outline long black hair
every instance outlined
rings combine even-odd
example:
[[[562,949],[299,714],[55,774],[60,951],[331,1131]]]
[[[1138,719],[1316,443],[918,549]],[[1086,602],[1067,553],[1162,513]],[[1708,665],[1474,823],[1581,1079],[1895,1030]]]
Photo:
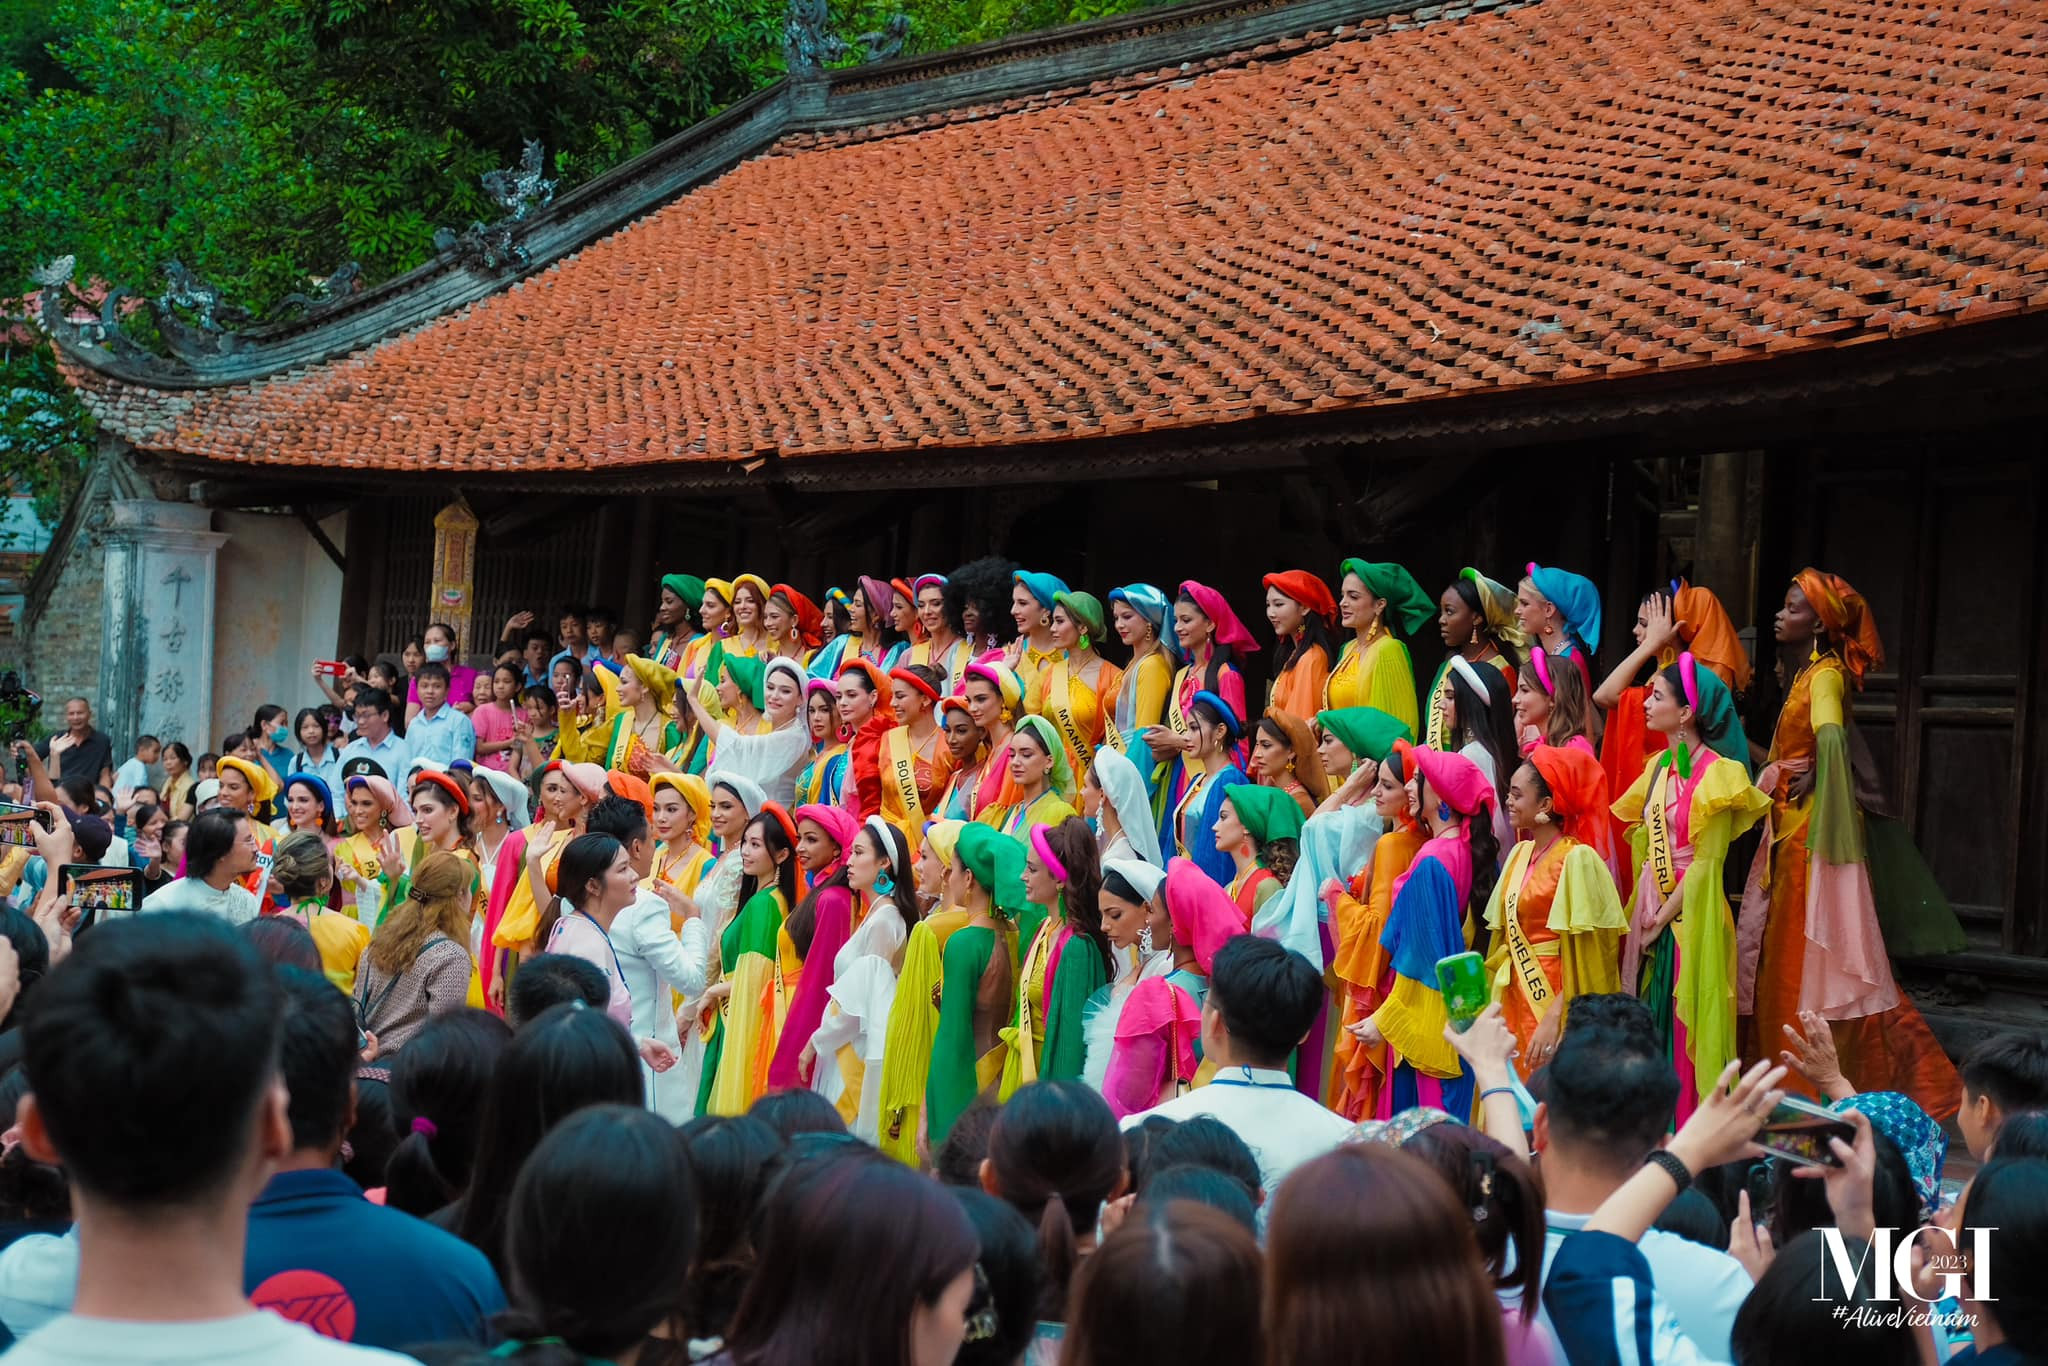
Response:
[[[595,832],[576,836],[564,848],[558,863],[556,881],[557,895],[550,898],[537,927],[535,943],[545,945],[561,916],[563,904],[581,910],[587,894],[588,883],[604,875],[623,847],[618,839],[608,834]]]
[[[786,903],[795,906],[797,901],[797,875],[794,849],[780,822],[771,814],[764,812],[749,818],[746,829],[761,826],[765,846],[771,858],[777,859],[776,885],[783,895]],[[761,888],[754,874],[743,873],[735,906],[742,909]]]
[[[1211,658],[1205,669],[1202,685],[1203,690],[1215,692],[1224,667],[1233,662],[1233,648],[1217,639],[1212,629],[1211,650]],[[1176,604],[1184,603],[1193,607],[1206,619],[1210,619],[1213,629],[1218,626],[1198,601],[1190,594],[1184,591],[1177,596]]]
[[[908,841],[901,830],[885,822],[881,827],[887,835],[879,834],[874,824],[863,822],[862,833],[877,841],[892,887],[886,897],[898,910],[907,928],[915,925],[925,912],[916,894],[914,866]]]
[[[1504,804],[1512,775],[1521,758],[1514,724],[1512,691],[1501,671],[1490,664],[1469,666],[1484,684],[1484,695],[1473,688],[1464,671],[1453,666],[1447,674],[1457,715],[1459,742],[1477,744],[1492,756],[1497,800]]]
[[[1068,1284],[1079,1261],[1078,1232],[1095,1228],[1102,1204],[1122,1191],[1127,1175],[1123,1142],[1114,1116],[1100,1094],[1081,1080],[1036,1081],[1018,1090],[998,1114],[990,1136],[988,1161],[998,1193],[1038,1227],[1041,1268],[1044,1276],[1040,1318],[1064,1321]]]
[[[463,1009],[431,1018],[397,1056],[389,1071],[393,1123],[402,1136],[386,1167],[387,1206],[424,1218],[460,1197],[469,1184],[482,1134],[481,1119],[490,1079],[513,1034],[503,1019],[482,1010]]]
[[[550,1130],[576,1111],[598,1104],[643,1105],[644,1093],[640,1059],[627,1032],[603,1012],[572,1002],[549,1008],[518,1031],[499,1060],[484,1100],[474,1174],[462,1199],[456,1234],[487,1255],[503,1280],[507,1278],[506,1228],[513,1187],[522,1165]]]
[[[1322,649],[1326,667],[1333,665],[1338,653],[1325,618],[1305,604],[1300,604],[1304,608],[1303,627],[1299,635],[1289,634],[1277,639],[1273,663],[1273,677],[1277,679],[1295,662],[1297,657],[1314,648]]]
[[[1115,953],[1102,926],[1099,899],[1102,883],[1098,843],[1088,822],[1079,816],[1071,816],[1047,832],[1046,839],[1063,864],[1066,876],[1062,883],[1062,907],[1068,924],[1084,936],[1098,951],[1108,980],[1117,977]]]
[[[850,850],[841,848],[831,876],[814,882],[790,914],[784,927],[799,956],[807,955],[816,932],[819,900],[829,890],[838,889],[851,901],[850,881],[847,866],[847,856]]]
[[[697,1180],[699,1237],[695,1259],[686,1281],[682,1318],[692,1338],[724,1337],[755,1263],[754,1231],[765,1194],[780,1168],[786,1141],[761,1119],[750,1115],[733,1116],[698,1116],[677,1130]]]

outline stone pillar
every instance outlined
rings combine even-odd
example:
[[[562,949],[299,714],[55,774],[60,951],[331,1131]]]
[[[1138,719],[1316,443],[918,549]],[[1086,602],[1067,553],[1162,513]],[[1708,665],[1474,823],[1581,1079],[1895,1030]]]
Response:
[[[195,504],[116,499],[110,503],[106,530],[99,726],[115,740],[118,761],[139,734],[152,733],[165,742],[182,740],[197,752],[211,747],[216,551],[229,538],[211,530],[211,511]]]

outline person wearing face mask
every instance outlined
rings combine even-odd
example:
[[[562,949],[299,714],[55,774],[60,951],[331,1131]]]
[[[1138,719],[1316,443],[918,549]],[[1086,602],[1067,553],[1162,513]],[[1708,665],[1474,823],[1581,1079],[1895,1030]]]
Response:
[[[257,709],[249,734],[255,747],[256,755],[272,772],[273,777],[280,782],[295,769],[294,757],[288,747],[292,736],[286,709],[275,704],[265,704]]]
[[[473,695],[477,670],[459,661],[457,640],[454,628],[446,623],[435,622],[427,627],[423,639],[424,662],[440,664],[446,668],[449,674],[445,698],[468,699]],[[408,726],[423,707],[418,688],[418,668],[412,670],[414,677],[408,686],[406,716]]]

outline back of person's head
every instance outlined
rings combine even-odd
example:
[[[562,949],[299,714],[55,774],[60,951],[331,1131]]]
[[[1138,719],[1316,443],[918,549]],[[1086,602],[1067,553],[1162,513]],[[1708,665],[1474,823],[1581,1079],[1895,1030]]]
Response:
[[[1215,1010],[1229,1036],[1233,1065],[1281,1067],[1312,1026],[1323,1001],[1322,976],[1301,957],[1272,940],[1242,934],[1227,941],[1216,954],[1212,965],[1207,1006]]]
[[[1198,1116],[1159,1133],[1151,1142],[1147,1155],[1148,1168],[1153,1171],[1174,1166],[1190,1165],[1212,1169],[1236,1181],[1255,1205],[1263,1199],[1263,1177],[1254,1154],[1239,1134],[1212,1116]],[[1146,1185],[1135,1186],[1141,1195],[1147,1193]]]
[[[1057,1321],[1063,1312],[1069,1282],[1079,1257],[1079,1238],[1095,1228],[1102,1203],[1123,1193],[1126,1183],[1123,1143],[1114,1117],[1100,1094],[1080,1081],[1035,1081],[1019,1089],[1001,1109],[991,1133],[983,1186],[1009,1202],[1038,1227],[1045,1302],[1040,1316]]]
[[[285,1000],[279,1066],[289,1094],[288,1111],[294,1150],[339,1149],[350,1120],[352,1081],[358,1058],[356,1022],[352,1000],[318,971],[283,965],[275,969]]]
[[[1470,1214],[1482,1255],[1497,1288],[1516,1290],[1522,1303],[1536,1303],[1545,1242],[1543,1185],[1531,1165],[1482,1131],[1460,1123],[1439,1123],[1423,1129],[1402,1143],[1402,1150],[1422,1159],[1438,1173]],[[1727,1240],[1725,1228],[1718,1246],[1725,1248]]]
[[[1102,1243],[1076,1276],[1068,1332],[1061,1358],[1063,1366],[1180,1366],[1193,1361],[1258,1362],[1265,1358],[1260,1301],[1262,1258],[1253,1232],[1221,1211],[1188,1199],[1142,1206]],[[1350,1345],[1352,1357],[1366,1346],[1363,1342]]]
[[[573,955],[544,953],[520,963],[507,989],[507,1018],[514,1028],[520,1028],[552,1007],[579,1001],[589,1007],[602,1009],[609,1001],[610,983],[603,970],[590,961]]]
[[[19,1023],[37,986],[47,974],[50,966],[47,935],[28,913],[18,908],[0,908],[0,934],[10,942],[17,956],[18,972],[17,994],[8,1013],[0,1022],[0,1029]],[[12,1111],[7,1111],[0,1121],[11,1122]]]
[[[288,916],[262,916],[240,925],[240,931],[264,961],[278,968],[292,968],[318,972],[322,971],[322,962],[316,942],[307,926]]]
[[[342,1165],[343,1172],[368,1191],[384,1183],[390,1158],[396,1149],[398,1137],[395,1130],[386,1071],[380,1066],[365,1064],[355,1070],[355,1118],[348,1134]]]
[[[33,1159],[22,1144],[15,1143],[0,1153],[0,1222],[50,1221],[67,1223],[71,1218],[70,1188],[61,1167]],[[0,1077],[0,1113],[10,1124],[22,1099],[30,1090],[25,1069],[17,1064]]]
[[[1140,1193],[1133,1210],[1150,1210],[1178,1201],[1190,1201],[1216,1209],[1239,1222],[1248,1230],[1257,1232],[1257,1208],[1240,1180],[1212,1167],[1181,1163],[1154,1169]]]
[[[1655,1041],[1658,1036],[1652,1015],[1642,1000],[1627,992],[1585,994],[1572,999],[1566,1015],[1565,1029],[1604,1030],[1617,1031],[1646,1042]]]
[[[97,925],[47,977],[23,1026],[24,1059],[32,1090],[29,1142],[41,1129],[79,1192],[129,1211],[197,1204],[219,1196],[246,1164],[254,1144],[285,1139],[276,1084],[283,996],[274,974],[227,922],[216,916],[161,911]],[[261,1116],[273,1102],[279,1105],[275,1132]]]
[[[585,828],[587,833],[609,835],[623,845],[631,845],[634,841],[647,837],[649,824],[645,811],[637,802],[616,793],[610,793],[603,797],[587,814]]]
[[[1767,1222],[1773,1240],[1781,1245],[1810,1230],[1834,1226],[1837,1221],[1821,1180],[1793,1176],[1790,1163],[1778,1158]],[[1904,1154],[1882,1130],[1872,1129],[1875,1160],[1872,1185],[1872,1202],[1876,1226],[1900,1230],[1900,1236],[1922,1223],[1920,1199]]]
[[[727,1342],[736,1366],[804,1366],[822,1362],[898,1363],[912,1360],[911,1343],[939,1310],[942,1297],[972,1270],[979,1249],[973,1227],[952,1192],[871,1148],[845,1144],[837,1151],[792,1163],[770,1191],[758,1226],[758,1263],[735,1314]]]
[[[845,1134],[847,1130],[844,1120],[835,1106],[822,1095],[807,1088],[790,1088],[765,1094],[752,1104],[747,1113],[764,1122],[786,1141],[805,1133]]]
[[[1573,1025],[1566,1028],[1546,1073],[1546,1094],[1541,1114],[1549,1147],[1556,1149],[1560,1157],[1615,1176],[1632,1173],[1662,1140],[1675,1109],[1678,1091],[1677,1076],[1651,1036],[1638,1034],[1630,1028]]]
[[[1998,1129],[1990,1156],[1998,1158],[2048,1158],[2048,1109],[2034,1108],[2006,1114]]]
[[[938,1149],[932,1156],[933,1172],[941,1182],[950,1186],[980,1188],[983,1164],[988,1156],[990,1136],[1001,1108],[986,1099],[978,1099],[961,1112]]]
[[[625,1031],[601,1011],[573,1003],[552,1007],[516,1033],[502,1055],[487,1090],[474,1173],[464,1199],[457,1232],[504,1271],[504,1218],[514,1180],[524,1160],[553,1127],[580,1109],[602,1104],[640,1105],[645,1099],[638,1054]]]
[[[1491,1365],[1503,1361],[1504,1344],[1502,1315],[1473,1232],[1471,1215],[1431,1167],[1406,1152],[1377,1143],[1344,1146],[1294,1169],[1274,1197],[1268,1223],[1265,1308],[1269,1366],[1310,1366],[1357,1359],[1362,1344],[1369,1344],[1376,1360]]]
[[[1723,1219],[1713,1199],[1699,1188],[1690,1188],[1679,1193],[1658,1217],[1653,1227],[1719,1251],[1726,1251],[1729,1241],[1729,1222]]]
[[[317,831],[294,831],[275,846],[271,876],[279,891],[295,902],[320,895],[332,881],[332,859],[324,839]]]
[[[96,782],[92,776],[72,775],[60,779],[56,785],[74,812],[82,814],[96,813],[100,807]]]
[[[1160,1137],[1178,1127],[1179,1122],[1159,1115],[1150,1115],[1137,1124],[1123,1130],[1128,1188],[1135,1191],[1142,1191],[1151,1171],[1158,1165],[1153,1156],[1154,1148]]]
[[[233,850],[245,818],[243,813],[215,807],[201,812],[189,823],[186,845],[186,876],[193,879],[203,879],[211,873],[216,865]]]
[[[2009,1344],[2030,1361],[2048,1358],[2048,1298],[2040,1290],[2048,1281],[2048,1159],[2000,1157],[1986,1164],[1972,1180],[1965,1197],[1958,1242],[1960,1251],[1970,1258],[1973,1273],[1977,1238],[1986,1239],[1992,1264],[1985,1269],[1986,1291],[1996,1299],[1980,1305]],[[1967,1281],[1961,1287],[1967,1293],[1973,1288]]]
[[[508,1353],[512,1361],[562,1363],[612,1359],[640,1343],[654,1327],[677,1321],[697,1236],[695,1187],[687,1158],[671,1126],[643,1107],[601,1104],[581,1110],[550,1131],[523,1164],[512,1193],[506,1233],[513,1308],[502,1326],[508,1339],[529,1344]]]
[[[2048,1107],[2048,1036],[2038,1032],[2011,1032],[1986,1040],[1966,1054],[1959,1069],[1966,1097],[1986,1096],[2003,1112]]]
[[[1040,1281],[1036,1233],[1029,1224],[1009,1203],[980,1190],[961,1187],[952,1191],[972,1225],[980,1246],[977,1263],[982,1273],[968,1309],[968,1334],[955,1360],[955,1366],[1015,1366],[1034,1336]]]
[[[782,1137],[756,1117],[744,1116],[699,1116],[680,1126],[679,1134],[696,1181],[699,1225],[698,1250],[687,1280],[683,1317],[691,1337],[723,1337],[755,1263],[754,1228],[767,1190],[780,1165],[785,1146]]]
[[[481,1134],[481,1120],[490,1079],[512,1036],[508,1024],[484,1010],[464,1009],[431,1017],[400,1052],[390,1068],[390,1096],[399,1142],[386,1167],[386,1205],[424,1218],[460,1196],[469,1183]]]
[[[1843,1361],[1862,1366],[1911,1366],[1920,1359],[1912,1328],[1891,1321],[1897,1302],[1875,1299],[1876,1251],[1860,1239],[1844,1236],[1850,1266],[1857,1269],[1855,1284],[1844,1283],[1841,1263],[1832,1255],[1827,1238],[1819,1232],[1806,1232],[1782,1246],[1737,1310],[1729,1347],[1735,1366],[1810,1366],[1814,1362]]]

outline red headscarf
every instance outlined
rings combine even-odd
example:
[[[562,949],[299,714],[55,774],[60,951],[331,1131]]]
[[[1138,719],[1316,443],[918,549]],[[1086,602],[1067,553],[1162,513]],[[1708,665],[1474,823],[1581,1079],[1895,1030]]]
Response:
[[[1882,664],[1884,656],[1877,630],[1862,597],[1845,579],[1810,567],[1798,572],[1795,580],[1815,612],[1831,641],[1840,647],[1844,664],[1855,686],[1860,687],[1867,671]]]
[[[817,648],[822,640],[823,615],[820,608],[802,592],[787,584],[774,584],[771,595],[783,598],[789,605],[796,618],[798,635],[806,647]]]
[[[890,580],[890,586],[913,608],[913,616],[910,637],[914,642],[920,642],[926,639],[927,634],[924,629],[921,619],[915,614],[916,592],[910,581],[899,577]]]
[[[1262,581],[1266,588],[1276,588],[1288,597],[1324,619],[1326,623],[1335,623],[1337,608],[1331,589],[1319,577],[1305,570],[1288,570],[1266,574]]]
[[[917,674],[906,668],[899,667],[890,671],[888,677],[893,680],[902,681],[936,705],[941,701],[943,696],[939,689]]]
[[[1260,647],[1219,592],[1196,581],[1186,581],[1179,585],[1179,591],[1189,597],[1214,626],[1215,643],[1228,646],[1241,654],[1256,652]]]
[[[1608,827],[1610,802],[1608,777],[1596,758],[1579,748],[1539,745],[1530,752],[1527,760],[1534,765],[1551,792],[1553,810],[1559,818],[1564,835],[1598,849],[1597,834]]]
[[[421,787],[430,785],[435,786],[451,800],[463,815],[470,814],[472,805],[471,798],[464,784],[444,772],[434,771],[422,771],[414,777],[410,790],[415,795]]]

